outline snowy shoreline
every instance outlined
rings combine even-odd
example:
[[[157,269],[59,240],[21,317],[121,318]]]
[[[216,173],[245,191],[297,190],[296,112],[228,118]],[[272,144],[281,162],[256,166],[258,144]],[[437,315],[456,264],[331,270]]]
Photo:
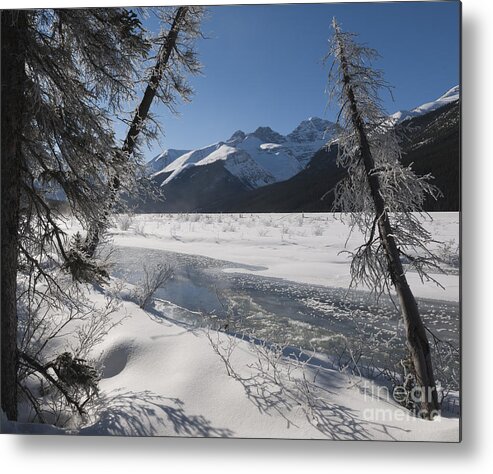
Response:
[[[317,395],[310,399],[294,390],[293,381],[303,380],[301,372],[290,372],[288,360],[282,360],[276,368],[278,381],[273,381],[273,368],[261,367],[262,357],[252,344],[219,332],[190,328],[151,316],[131,302],[125,301],[115,318],[126,317],[96,348],[104,368],[100,387],[101,393],[84,424],[63,429],[38,424],[2,422],[3,432],[17,433],[141,436],[218,437],[365,440],[459,441],[459,418],[439,416],[432,422],[418,419],[391,400],[381,399],[382,389],[375,382],[362,378],[358,382],[335,370],[326,369],[317,376]],[[223,361],[213,349],[211,339],[226,351],[233,346],[230,361],[236,376],[229,375]],[[100,305],[104,305],[104,294],[91,289],[91,299]],[[313,377],[317,369],[308,365],[304,368],[306,379]],[[52,345],[51,350],[56,354],[62,346]]]

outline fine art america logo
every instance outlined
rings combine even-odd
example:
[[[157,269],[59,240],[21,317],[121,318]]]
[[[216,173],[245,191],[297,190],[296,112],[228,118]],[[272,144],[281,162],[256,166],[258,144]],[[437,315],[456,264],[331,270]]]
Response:
[[[365,402],[370,402],[376,400],[389,402],[396,401],[403,407],[403,410],[397,410],[390,404],[389,408],[377,407],[368,407],[363,410],[363,417],[367,420],[375,422],[406,421],[416,417],[421,418],[429,417],[436,421],[440,421],[440,410],[433,410],[430,414],[425,410],[419,408],[424,400],[426,395],[429,401],[432,396],[432,391],[435,390],[440,393],[440,387],[436,388],[429,388],[427,395],[425,387],[414,386],[409,391],[402,386],[395,386],[392,390],[385,386],[376,386],[365,381],[362,387]],[[405,408],[417,407],[410,411]]]

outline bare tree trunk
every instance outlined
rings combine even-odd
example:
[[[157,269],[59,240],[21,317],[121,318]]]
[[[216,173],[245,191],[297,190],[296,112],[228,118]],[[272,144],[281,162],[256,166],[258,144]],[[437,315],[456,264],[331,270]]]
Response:
[[[17,420],[17,374],[18,364],[17,341],[17,276],[19,251],[18,242],[22,155],[20,144],[22,129],[25,76],[22,39],[25,34],[27,19],[26,11],[5,11],[1,12],[1,220],[1,386],[1,406],[10,420]]]
[[[399,299],[402,315],[406,330],[407,343],[414,367],[417,383],[421,390],[421,416],[431,418],[438,412],[439,405],[432,365],[431,352],[425,328],[421,319],[416,301],[407,281],[400,258],[400,253],[395,240],[384,200],[381,193],[381,187],[378,174],[374,172],[375,164],[362,120],[358,110],[358,105],[351,84],[351,80],[348,70],[347,59],[344,54],[343,47],[340,43],[341,51],[340,59],[346,93],[351,109],[351,120],[358,135],[359,149],[365,170],[378,221],[379,234],[386,254],[389,272]]]
[[[176,45],[182,22],[189,8],[183,5],[177,9],[172,26],[167,36],[166,40],[161,47],[157,56],[157,61],[153,69],[142,100],[135,114],[122,148],[120,152],[125,155],[131,156],[134,151],[137,139],[143,124],[147,118],[152,102],[155,96],[165,68]],[[109,216],[109,211],[107,211],[100,221],[91,226],[88,231],[84,248],[85,253],[88,257],[92,257],[96,250],[100,240],[100,235],[107,223]],[[115,201],[120,185],[120,180],[116,175],[113,179],[110,200]]]

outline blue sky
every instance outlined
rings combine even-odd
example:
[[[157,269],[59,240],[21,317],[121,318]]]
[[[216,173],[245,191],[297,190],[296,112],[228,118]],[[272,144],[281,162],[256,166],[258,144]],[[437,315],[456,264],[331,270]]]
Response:
[[[330,120],[336,117],[336,108],[326,108],[327,98],[325,91],[329,63],[324,65],[322,60],[327,50],[331,19],[335,16],[345,31],[358,32],[361,41],[376,49],[383,58],[375,65],[384,70],[386,80],[394,86],[394,102],[387,92],[382,95],[387,110],[410,109],[424,102],[434,99],[459,82],[459,17],[460,6],[458,2],[398,2],[394,3],[312,4],[211,7],[202,29],[209,38],[198,42],[197,49],[204,68],[202,76],[190,78],[196,93],[191,104],[179,104],[180,117],[173,116],[162,107],[154,106],[153,112],[159,116],[166,135],[146,154],[150,159],[162,148],[192,149],[226,139],[238,128],[248,132],[266,124],[282,134],[290,132],[303,120],[311,116],[318,116]]]

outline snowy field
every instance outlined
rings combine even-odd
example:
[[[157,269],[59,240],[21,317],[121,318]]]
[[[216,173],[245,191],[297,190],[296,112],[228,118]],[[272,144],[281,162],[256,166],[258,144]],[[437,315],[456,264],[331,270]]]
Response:
[[[362,243],[361,237],[354,233],[348,240],[349,226],[329,213],[298,214],[154,214],[134,216],[130,220],[128,230],[122,231],[122,220],[127,221],[125,217],[118,217],[116,227],[110,232],[117,246],[163,250],[224,260],[254,267],[250,270],[242,267],[240,272],[285,279],[294,282],[343,288],[347,288],[351,282],[349,272],[349,258],[341,251],[354,249]],[[423,217],[425,226],[438,242],[433,249],[440,251],[449,246],[456,250],[459,242],[459,214],[455,212],[444,213],[432,213],[431,218]],[[422,284],[416,274],[410,272],[407,277],[417,297],[458,302],[459,298],[459,279],[456,272],[451,275],[433,275],[442,285],[444,289],[432,284]],[[233,267],[226,270],[232,272],[239,269]]]
[[[89,299],[102,308],[110,297],[121,300],[111,317],[120,322],[95,348],[92,356],[103,368],[100,397],[83,423],[68,422],[65,429],[53,428],[52,432],[92,435],[145,435],[277,438],[312,438],[354,440],[409,440],[458,441],[459,423],[457,383],[458,355],[449,359],[447,368],[436,376],[451,389],[441,416],[431,422],[415,418],[393,401],[381,377],[376,377],[374,367],[383,367],[388,359],[402,351],[403,339],[398,311],[385,298],[376,304],[363,289],[347,292],[350,281],[348,258],[340,251],[354,248],[361,238],[355,234],[346,242],[350,229],[331,214],[256,214],[212,215],[196,214],[117,216],[110,232],[113,264],[111,289],[87,288]],[[425,223],[436,240],[435,249],[444,258],[447,274],[433,276],[444,286],[444,290],[430,282],[422,285],[414,273],[408,273],[426,323],[441,338],[459,347],[459,281],[457,259],[459,213],[436,213]],[[159,263],[170,264],[175,270],[174,278],[158,290],[145,311],[139,308],[131,294],[144,276],[143,270]],[[47,348],[54,355],[66,349],[68,340],[56,339]],[[340,362],[358,357],[357,364],[341,371]],[[11,431],[36,431],[32,425],[15,425]]]

